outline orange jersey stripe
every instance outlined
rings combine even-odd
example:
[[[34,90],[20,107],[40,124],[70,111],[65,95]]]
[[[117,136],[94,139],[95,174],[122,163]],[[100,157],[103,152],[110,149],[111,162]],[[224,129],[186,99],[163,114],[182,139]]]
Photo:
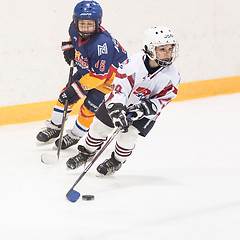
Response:
[[[112,83],[117,70],[115,67],[111,66],[108,72],[108,73],[102,75],[98,75],[93,72],[91,72],[83,76],[80,80],[81,85],[84,90],[90,90],[95,88],[97,89],[100,87],[101,90],[101,87],[105,88],[109,87]]]

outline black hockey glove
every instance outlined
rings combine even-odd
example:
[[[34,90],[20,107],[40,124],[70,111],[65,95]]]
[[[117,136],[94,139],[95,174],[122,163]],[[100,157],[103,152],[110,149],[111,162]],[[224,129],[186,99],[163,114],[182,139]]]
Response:
[[[142,102],[132,105],[130,105],[127,112],[132,114],[131,120],[134,121],[142,119],[144,116],[153,115],[157,113],[157,108],[155,104],[151,101],[148,99],[144,99],[140,101]]]
[[[74,82],[71,86],[66,88],[59,96],[59,97],[58,101],[64,105],[67,99],[68,101],[68,105],[70,105],[76,103],[80,98],[84,97],[87,93],[87,91],[83,90],[80,83],[78,82]]]
[[[75,50],[73,46],[71,41],[67,42],[62,42],[62,46],[61,48],[63,52],[65,61],[70,65],[72,59],[73,61],[75,58]]]
[[[121,126],[126,133],[129,126],[129,122],[127,118],[126,111],[126,106],[122,106],[124,105],[121,103],[112,103],[107,106],[107,110],[110,117],[111,118],[114,125],[114,126],[118,127]]]

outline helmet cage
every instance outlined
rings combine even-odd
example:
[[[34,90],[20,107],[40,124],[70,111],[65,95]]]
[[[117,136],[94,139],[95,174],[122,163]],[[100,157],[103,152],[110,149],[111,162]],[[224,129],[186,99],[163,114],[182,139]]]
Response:
[[[158,65],[162,67],[166,67],[170,65],[174,62],[178,55],[179,45],[178,43],[171,44],[173,45],[173,49],[172,56],[169,60],[169,61],[158,59],[156,56],[156,47],[168,45],[168,44],[161,45],[157,44],[150,43],[149,46],[145,45],[145,49],[144,51],[152,61],[153,59]]]
[[[158,65],[162,67],[166,67],[170,65],[174,62],[178,55],[179,46],[172,31],[169,28],[161,26],[163,27],[152,27],[148,29],[144,32],[144,48],[143,50],[145,53],[150,59],[155,61]],[[173,49],[172,56],[169,61],[158,59],[156,56],[156,47],[168,45],[172,43]]]

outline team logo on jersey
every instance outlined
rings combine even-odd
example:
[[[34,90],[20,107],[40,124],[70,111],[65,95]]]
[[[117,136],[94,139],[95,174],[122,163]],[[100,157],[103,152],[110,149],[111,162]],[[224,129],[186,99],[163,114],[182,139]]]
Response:
[[[143,98],[151,93],[151,92],[152,91],[147,88],[139,87],[132,93],[134,94],[138,97],[139,97],[141,101]]]
[[[126,59],[123,63],[119,63],[119,68],[123,69],[125,67],[123,66],[129,63],[129,59]]]
[[[89,90],[89,85],[87,85],[83,84],[83,89],[85,90]]]
[[[98,56],[102,55],[103,54],[108,54],[107,44],[105,43],[101,46],[102,45],[98,45]]]
[[[76,64],[82,68],[83,69],[88,69],[89,67],[88,63],[88,59],[83,57],[81,53],[82,52],[80,52],[76,50],[75,51],[75,58]]]

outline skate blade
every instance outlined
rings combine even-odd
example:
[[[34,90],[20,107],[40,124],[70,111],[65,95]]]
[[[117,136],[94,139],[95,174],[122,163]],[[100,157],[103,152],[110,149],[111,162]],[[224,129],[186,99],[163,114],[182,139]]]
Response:
[[[59,160],[57,155],[53,155],[45,154],[45,153],[41,155],[41,161],[45,164],[56,164],[60,161]]]
[[[98,172],[94,175],[97,177],[104,177],[105,178],[114,176],[114,173],[107,174],[105,175]]]
[[[75,172],[75,171],[77,168],[76,169],[72,169],[66,166],[65,169],[67,172]]]
[[[94,175],[96,175],[96,177],[105,177],[107,176],[98,172]]]
[[[50,139],[50,140],[46,142],[42,142],[38,140],[36,140],[36,146],[40,146],[49,145],[55,142],[55,139]]]

